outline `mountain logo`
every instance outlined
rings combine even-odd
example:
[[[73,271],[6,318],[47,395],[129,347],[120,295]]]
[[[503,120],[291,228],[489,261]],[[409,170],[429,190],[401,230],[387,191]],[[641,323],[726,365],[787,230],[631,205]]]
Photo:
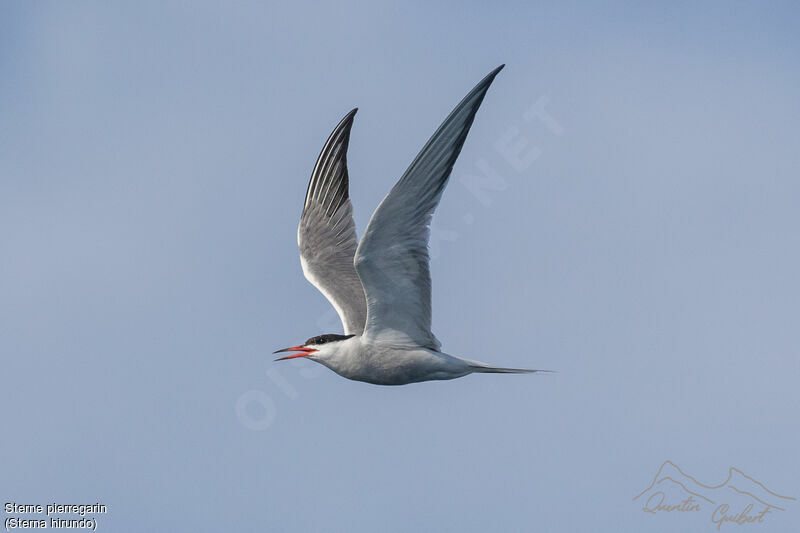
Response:
[[[719,531],[723,525],[739,525],[764,523],[771,514],[785,511],[797,498],[777,494],[760,482],[736,468],[729,468],[727,479],[719,485],[707,485],[700,482],[671,461],[667,460],[661,465],[649,486],[632,499],[642,504],[642,511],[649,514],[674,513],[707,514]]]

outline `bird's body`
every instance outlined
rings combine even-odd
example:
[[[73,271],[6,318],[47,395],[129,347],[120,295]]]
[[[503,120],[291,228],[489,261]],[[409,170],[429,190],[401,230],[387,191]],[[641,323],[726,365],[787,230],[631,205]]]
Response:
[[[374,213],[360,242],[356,238],[350,200],[346,156],[355,109],[345,116],[327,140],[312,173],[298,230],[298,241],[304,274],[334,306],[343,323],[345,335],[329,334],[314,337],[299,345],[276,352],[300,352],[277,360],[305,357],[322,364],[345,378],[380,385],[399,385],[424,381],[453,379],[473,373],[528,373],[537,371],[497,367],[443,353],[431,329],[431,285],[427,244],[431,219],[476,113],[488,88],[502,66],[485,77],[449,115]]]
[[[367,341],[361,336],[356,336],[331,344],[332,353],[318,361],[340,375],[349,379],[380,385],[399,385],[424,381],[453,379],[472,373],[469,365],[465,360],[443,353],[420,347],[396,347]],[[310,358],[314,359],[313,352]]]

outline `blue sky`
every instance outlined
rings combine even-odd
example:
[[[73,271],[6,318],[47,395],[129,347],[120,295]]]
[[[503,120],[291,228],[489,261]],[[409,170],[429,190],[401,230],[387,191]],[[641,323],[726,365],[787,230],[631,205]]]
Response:
[[[708,485],[721,483],[732,465],[779,493],[800,498],[797,417],[800,404],[799,156],[800,44],[797,9],[790,3],[677,3],[668,5],[513,2],[501,7],[476,3],[292,4],[38,2],[3,4],[0,11],[0,342],[5,413],[0,498],[21,503],[105,503],[110,512],[98,518],[103,531],[711,531],[708,516],[648,515],[633,501],[667,458]],[[385,388],[347,381],[310,362],[272,363],[271,351],[341,328],[324,298],[301,276],[295,233],[307,180],[323,141],[346,111],[359,106],[349,152],[351,191],[359,235],[373,210],[448,112],[473,85],[501,62],[507,65],[487,94],[433,223],[434,330],[446,352],[503,365],[558,370],[550,376],[473,376],[450,382]],[[798,502],[756,526],[765,531],[792,531],[800,509]]]

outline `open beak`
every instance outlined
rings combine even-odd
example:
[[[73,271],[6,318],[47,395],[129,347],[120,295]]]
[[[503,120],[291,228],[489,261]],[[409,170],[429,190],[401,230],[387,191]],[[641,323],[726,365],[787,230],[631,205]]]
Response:
[[[312,353],[318,351],[318,350],[312,348],[308,348],[303,346],[294,346],[272,352],[277,354],[282,352],[297,351],[302,353],[291,354],[287,356],[276,359],[275,361],[278,361],[308,356]]]

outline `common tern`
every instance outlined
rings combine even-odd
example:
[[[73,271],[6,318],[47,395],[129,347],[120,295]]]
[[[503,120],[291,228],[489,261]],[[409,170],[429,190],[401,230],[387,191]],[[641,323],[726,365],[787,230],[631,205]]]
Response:
[[[311,174],[298,230],[301,265],[305,276],[331,303],[342,321],[344,334],[328,334],[312,337],[301,344],[274,352],[298,352],[275,360],[306,358],[322,364],[345,378],[380,385],[399,385],[432,380],[448,380],[474,373],[531,373],[537,370],[498,367],[444,353],[431,330],[431,284],[428,248],[431,220],[478,109],[490,85],[504,64],[485,76],[454,109],[429,140],[371,217],[361,241],[357,240],[350,199],[347,154],[351,128],[357,109],[350,111],[338,124],[324,145]]]

